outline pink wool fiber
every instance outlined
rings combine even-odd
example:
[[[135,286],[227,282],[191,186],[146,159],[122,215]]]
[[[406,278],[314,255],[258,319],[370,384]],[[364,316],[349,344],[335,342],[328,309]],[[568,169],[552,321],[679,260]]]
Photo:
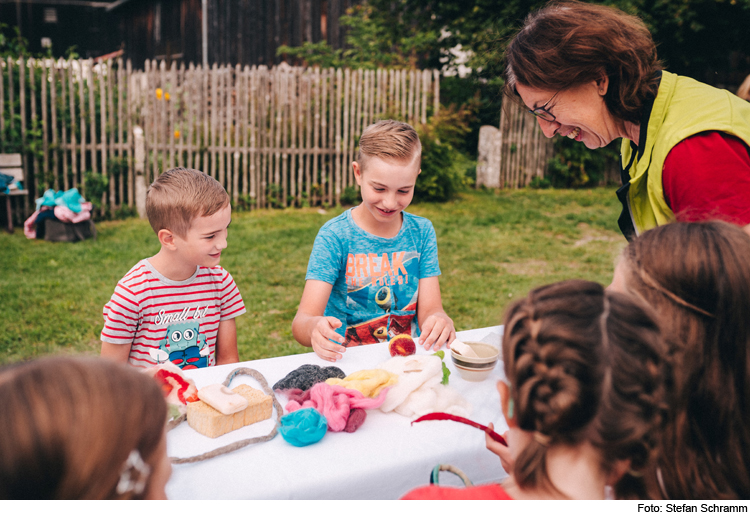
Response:
[[[388,389],[383,389],[377,398],[366,398],[359,391],[336,385],[329,385],[325,383],[317,383],[309,391],[296,393],[291,391],[288,393],[290,400],[286,406],[286,411],[293,412],[301,408],[312,407],[325,416],[329,430],[336,432],[343,431],[346,427],[352,409],[371,409],[378,408],[384,402]]]
[[[366,418],[366,411],[362,409],[353,409],[350,413],[350,415],[345,426],[344,431],[350,433],[355,432],[364,422]]]

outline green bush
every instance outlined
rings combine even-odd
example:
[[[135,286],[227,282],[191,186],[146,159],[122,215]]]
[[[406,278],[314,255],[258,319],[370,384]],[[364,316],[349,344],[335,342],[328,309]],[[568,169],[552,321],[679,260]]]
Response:
[[[84,188],[81,192],[87,200],[91,202],[93,206],[96,210],[101,211],[103,205],[102,200],[102,196],[108,190],[109,179],[106,175],[97,172],[87,171],[84,175]]]
[[[340,201],[341,205],[347,206],[354,205],[361,203],[361,197],[359,187],[355,185],[345,187],[340,195]]]
[[[458,148],[470,130],[473,108],[469,105],[463,105],[457,109],[454,104],[446,108],[441,108],[439,114],[431,117],[427,123],[418,127],[422,149],[421,173],[417,180],[415,192],[415,201],[432,202],[444,202],[453,198],[456,193],[467,186],[467,157]]]
[[[458,171],[454,160],[455,152],[450,145],[443,144],[434,138],[427,136],[422,138],[422,172],[417,179],[414,196],[415,201],[434,202],[445,202],[452,198],[462,186],[462,174]]]
[[[547,189],[553,186],[548,179],[534,176],[529,184],[529,188],[536,189]]]
[[[604,180],[607,167],[610,163],[619,159],[616,141],[606,147],[598,149],[589,149],[581,142],[558,136],[555,140],[555,150],[554,157],[548,163],[545,185],[557,188],[579,188],[596,186]],[[536,184],[536,188],[544,188],[541,182]]]

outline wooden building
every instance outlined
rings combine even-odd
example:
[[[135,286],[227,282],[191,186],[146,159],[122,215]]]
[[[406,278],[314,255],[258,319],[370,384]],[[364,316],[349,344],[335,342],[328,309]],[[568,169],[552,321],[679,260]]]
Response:
[[[203,9],[207,14],[206,35],[207,63],[255,65],[262,64],[270,66],[280,62],[275,50],[281,45],[298,46],[305,42],[325,41],[337,49],[345,46],[345,35],[338,18],[348,9],[363,0],[121,0],[99,1],[67,0],[0,0],[0,21],[7,26],[5,33],[10,37],[13,27],[19,27],[32,53],[44,52],[50,46],[54,57],[64,56],[71,46],[76,46],[76,52],[83,58],[96,57],[122,50],[126,59],[132,59],[134,68],[142,68],[146,59],[203,63]]]
[[[75,47],[74,51],[84,58],[96,57],[117,49],[117,45],[111,41],[108,26],[109,15],[106,9],[117,1],[49,0],[0,0],[0,22],[5,25],[4,33],[11,38],[15,36],[14,28],[19,28],[21,36],[28,41],[28,50],[34,54],[45,53],[51,48],[51,54],[55,57],[65,56],[70,48]]]
[[[344,35],[337,20],[348,8],[362,0],[120,0],[107,8],[117,29],[120,45],[137,69],[148,59],[177,60],[199,64],[203,62],[202,19],[203,2],[207,13],[207,64],[265,64],[269,66],[280,62],[275,50],[281,45],[300,46],[304,41],[313,42],[326,41],[335,48],[344,47]]]

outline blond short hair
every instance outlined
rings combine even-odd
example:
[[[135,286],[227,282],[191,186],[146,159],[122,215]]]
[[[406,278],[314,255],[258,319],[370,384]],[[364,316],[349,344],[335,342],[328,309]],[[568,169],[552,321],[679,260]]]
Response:
[[[200,216],[211,216],[230,204],[230,197],[220,183],[210,176],[198,170],[179,167],[164,172],[152,183],[147,192],[146,209],[148,219],[155,233],[163,229],[168,229],[180,237],[185,238],[193,220]]]
[[[416,159],[420,163],[422,147],[417,131],[409,124],[393,120],[381,120],[367,127],[362,134],[359,141],[359,148],[357,160],[360,166],[360,170],[364,170],[365,163],[371,157],[375,157],[390,161],[400,162],[406,164],[410,163]]]

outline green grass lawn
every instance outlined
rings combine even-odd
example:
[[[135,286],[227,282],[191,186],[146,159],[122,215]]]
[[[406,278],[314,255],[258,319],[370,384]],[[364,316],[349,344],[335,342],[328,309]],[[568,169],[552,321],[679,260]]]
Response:
[[[408,211],[431,219],[437,231],[444,307],[460,330],[499,324],[506,305],[536,286],[569,278],[584,278],[606,284],[610,281],[615,257],[626,243],[615,224],[620,208],[612,188],[574,191],[534,190],[492,192],[468,191],[450,203],[412,205]],[[14,234],[0,233],[0,364],[46,354],[99,353],[99,334],[103,326],[102,307],[109,299],[118,280],[140,259],[157,253],[159,244],[146,220],[132,220],[97,223],[98,239],[74,244],[27,240],[19,228]],[[245,360],[294,354],[310,351],[294,342],[290,327],[303,289],[308,257],[318,228],[343,210],[339,208],[320,214],[316,209],[278,210],[235,213],[229,232],[229,247],[223,253],[221,264],[234,276],[249,312],[237,319],[240,359]]]

